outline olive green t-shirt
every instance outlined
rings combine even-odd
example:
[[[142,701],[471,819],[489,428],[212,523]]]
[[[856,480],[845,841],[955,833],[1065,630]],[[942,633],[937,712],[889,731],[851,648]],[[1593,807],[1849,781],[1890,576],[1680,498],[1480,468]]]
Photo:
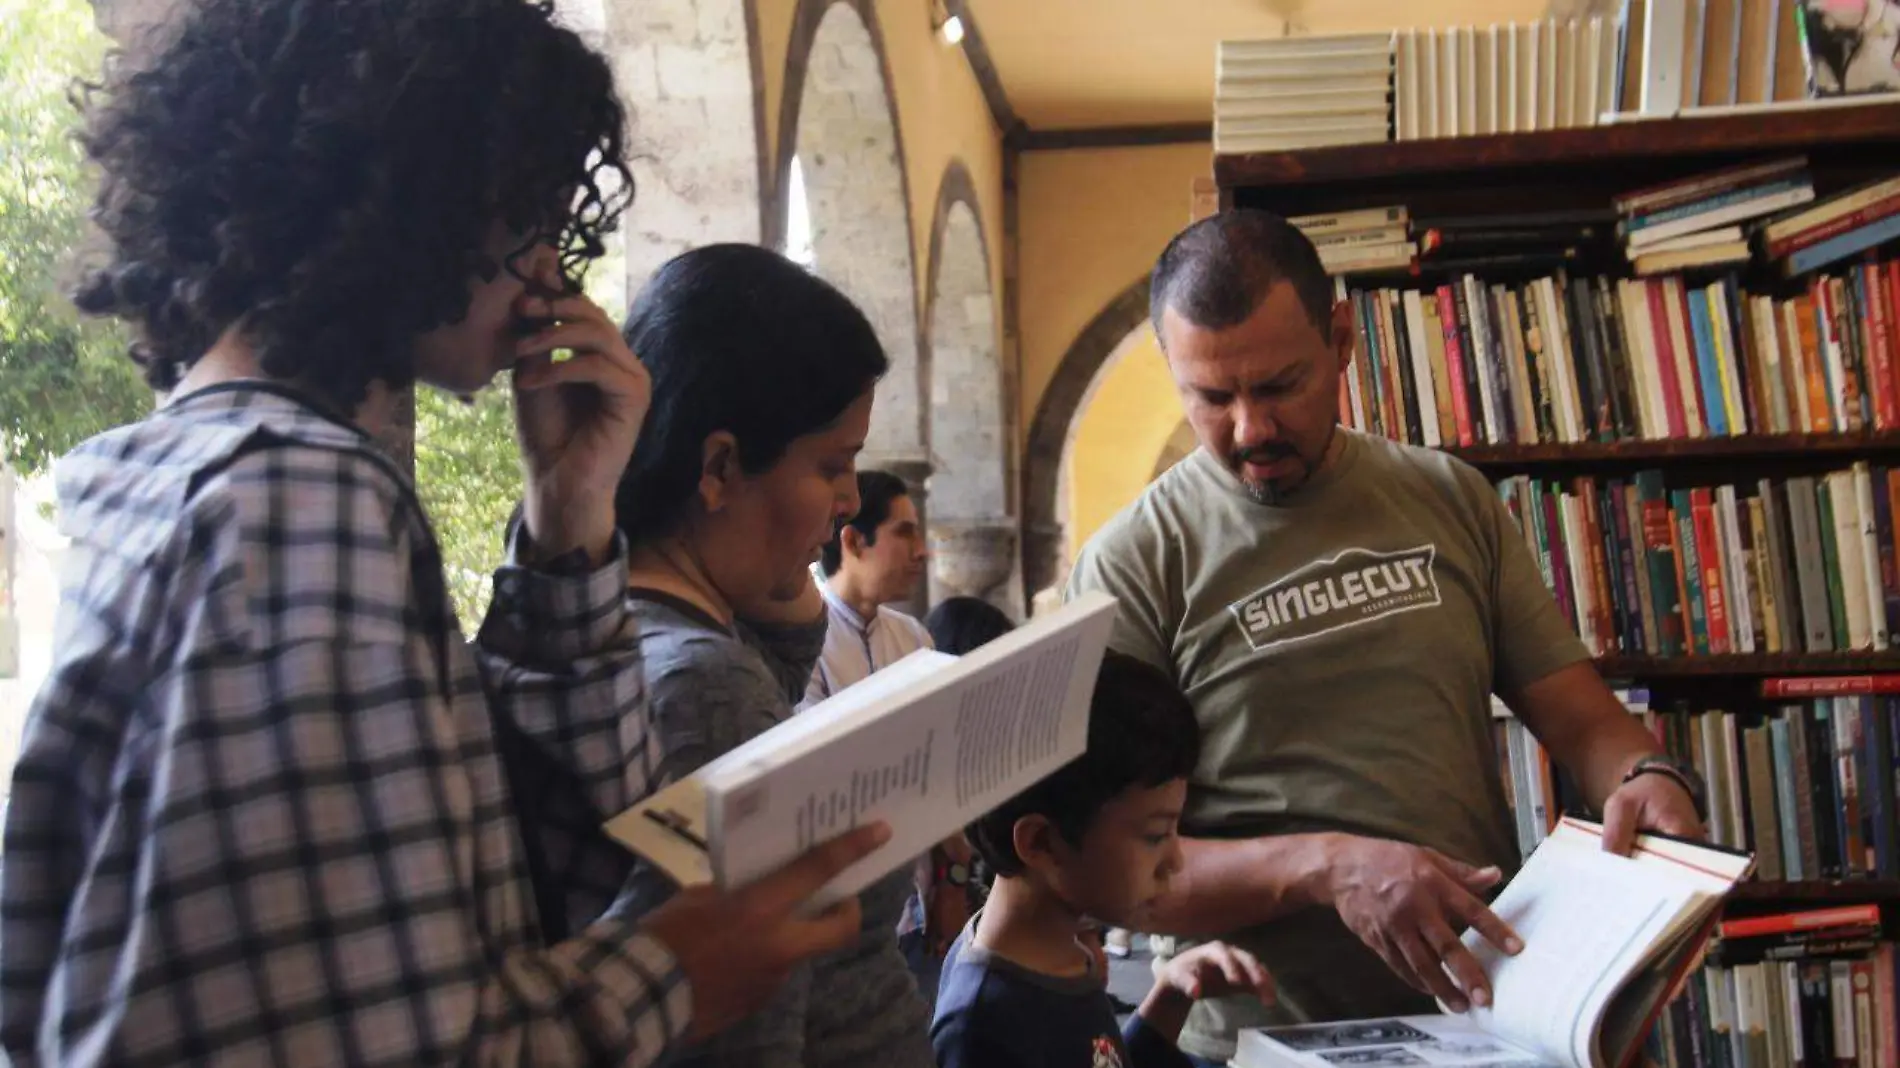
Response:
[[[1104,590],[1121,601],[1113,646],[1169,670],[1197,708],[1204,750],[1192,780],[1183,828],[1190,836],[1233,837],[1336,831],[1419,843],[1469,863],[1515,869],[1516,849],[1491,736],[1490,693],[1507,694],[1589,656],[1551,597],[1513,520],[1483,475],[1447,455],[1343,430],[1346,440],[1340,457],[1284,505],[1261,505],[1246,496],[1237,479],[1203,449],[1176,465],[1088,542],[1070,578],[1069,593]],[[1196,1007],[1181,1047],[1203,1057],[1230,1057],[1236,1028],[1431,1010],[1328,910],[1307,910],[1228,938],[1256,952],[1277,978],[1280,1000],[1273,1011],[1235,999]]]

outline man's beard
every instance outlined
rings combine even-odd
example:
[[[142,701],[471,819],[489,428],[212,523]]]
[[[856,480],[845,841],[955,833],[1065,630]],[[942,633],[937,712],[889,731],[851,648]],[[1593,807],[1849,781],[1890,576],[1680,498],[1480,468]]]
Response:
[[[1244,472],[1246,463],[1255,460],[1273,462],[1286,459],[1297,461],[1303,470],[1297,481],[1284,491],[1269,481],[1254,481],[1243,474],[1240,481],[1244,491],[1255,503],[1272,506],[1281,504],[1298,490],[1310,468],[1296,448],[1290,445],[1275,443],[1260,447],[1238,449],[1229,454],[1231,466],[1237,473]]]
[[[1320,461],[1309,460],[1294,445],[1277,442],[1258,447],[1234,450],[1230,455],[1231,466],[1237,473],[1244,472],[1247,461],[1259,459],[1271,462],[1290,458],[1299,464],[1300,470],[1292,483],[1282,490],[1269,481],[1256,482],[1243,475],[1240,479],[1244,492],[1256,503],[1271,506],[1282,505],[1307,485]],[[1329,431],[1326,442],[1318,454],[1322,460],[1330,450],[1337,423]]]

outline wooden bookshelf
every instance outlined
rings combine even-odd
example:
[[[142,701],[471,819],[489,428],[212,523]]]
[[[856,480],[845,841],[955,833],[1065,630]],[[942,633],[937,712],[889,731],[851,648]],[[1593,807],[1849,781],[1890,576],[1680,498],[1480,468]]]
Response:
[[[1804,152],[1830,155],[1900,141],[1900,101],[1845,107],[1787,110],[1747,115],[1619,122],[1603,126],[1524,133],[1363,144],[1289,152],[1224,155],[1215,158],[1215,179],[1222,192],[1272,186],[1278,193],[1301,185],[1341,184],[1361,188],[1368,182],[1390,179],[1416,186],[1433,178],[1475,171],[1496,172],[1527,168],[1567,167],[1583,162],[1602,169],[1619,190],[1635,189],[1645,183],[1628,181],[1626,168],[1659,163],[1689,170],[1706,169],[1709,158]]]
[[[1828,434],[1752,435],[1724,437],[1496,446],[1453,447],[1443,450],[1479,468],[1497,467],[1528,468],[1541,465],[1620,464],[1641,463],[1663,465],[1676,461],[1702,460],[1718,462],[1781,461],[1802,460],[1817,456],[1859,458],[1882,453],[1900,457],[1900,432],[1891,431],[1854,435]]]
[[[1840,879],[1798,882],[1751,881],[1738,884],[1730,898],[1731,902],[1751,902],[1770,901],[1786,904],[1822,904],[1891,903],[1900,902],[1900,880],[1874,879]]]
[[[1726,654],[1663,658],[1629,655],[1613,655],[1596,658],[1599,672],[1607,678],[1632,678],[1642,680],[1677,680],[1703,678],[1766,677],[1809,674],[1858,674],[1882,672],[1900,672],[1900,651],[1879,652],[1838,652],[1803,654]]]
[[[1403,204],[1414,220],[1495,219],[1555,211],[1607,217],[1620,195],[1746,163],[1803,155],[1817,198],[1900,172],[1900,96],[1877,103],[1674,120],[1632,121],[1599,127],[1216,157],[1213,165],[1223,207],[1262,208],[1284,216],[1323,215]],[[1840,470],[1865,459],[1877,467],[1900,467],[1900,429],[1862,433],[1774,434],[1562,444],[1490,445],[1445,448],[1495,481],[1521,474],[1556,484],[1572,476],[1620,477],[1644,469],[1661,469],[1671,489],[1714,482],[1737,484]],[[1662,658],[1615,654],[1596,659],[1602,675],[1650,689],[1652,709],[1668,713],[1682,700],[1695,709],[1722,709],[1758,730],[1760,680],[1773,676],[1900,672],[1900,649],[1882,652],[1735,654]],[[1879,902],[1890,923],[1900,923],[1900,879],[1859,879],[1745,883],[1730,904],[1740,915],[1858,902]],[[1619,240],[1590,240],[1550,251],[1570,258],[1563,269],[1572,277],[1626,277],[1631,267]],[[1391,272],[1349,279],[1361,289],[1432,289],[1450,282],[1428,260],[1419,273]],[[1498,277],[1480,279],[1503,286],[1527,286],[1555,269],[1529,255],[1499,259]],[[1789,300],[1803,283],[1783,281],[1767,264],[1737,272],[1746,292]]]

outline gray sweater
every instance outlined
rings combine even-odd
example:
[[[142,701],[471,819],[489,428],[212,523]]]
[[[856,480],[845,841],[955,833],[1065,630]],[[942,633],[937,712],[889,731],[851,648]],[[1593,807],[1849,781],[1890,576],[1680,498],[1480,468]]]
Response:
[[[721,1068],[934,1068],[926,1008],[893,934],[911,885],[908,867],[875,884],[861,895],[862,934],[857,944],[798,969],[784,989],[762,1011],[699,1048],[680,1053],[669,1063]],[[671,782],[788,718],[803,693],[826,634],[824,618],[809,625],[776,627],[737,625],[730,631],[688,604],[656,595],[640,595],[632,606],[640,637],[648,690],[650,746],[659,758],[659,784]],[[656,901],[670,891],[660,879],[640,895]]]

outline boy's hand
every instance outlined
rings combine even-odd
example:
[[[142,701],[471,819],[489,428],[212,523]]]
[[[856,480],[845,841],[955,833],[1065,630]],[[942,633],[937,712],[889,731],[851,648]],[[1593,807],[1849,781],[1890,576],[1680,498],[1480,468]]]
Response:
[[[1275,985],[1265,967],[1248,951],[1223,943],[1217,942],[1200,945],[1170,960],[1161,971],[1157,982],[1168,986],[1190,1000],[1248,994],[1258,997],[1263,1004],[1271,1004],[1275,996]]]
[[[1139,1008],[1138,1014],[1149,1027],[1170,1041],[1176,1041],[1194,1002],[1207,998],[1244,994],[1254,995],[1264,1004],[1272,1004],[1276,989],[1265,967],[1247,951],[1222,943],[1210,943],[1195,947],[1171,959],[1158,973],[1156,985]]]

